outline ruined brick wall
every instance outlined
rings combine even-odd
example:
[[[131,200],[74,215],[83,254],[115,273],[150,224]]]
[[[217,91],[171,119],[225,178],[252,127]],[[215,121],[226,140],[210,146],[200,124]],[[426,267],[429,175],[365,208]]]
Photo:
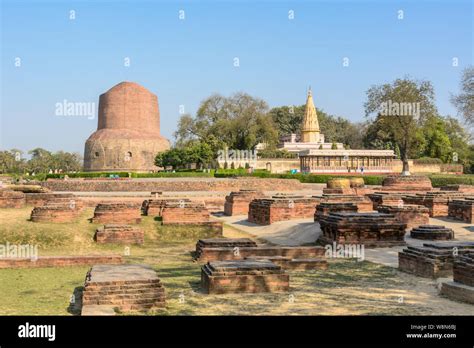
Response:
[[[162,218],[163,224],[180,224],[201,223],[209,221],[210,213],[203,204],[182,201],[180,202],[170,202],[166,203],[162,211]]]
[[[133,224],[141,222],[141,208],[140,203],[130,202],[128,203],[101,203],[96,206],[92,220],[93,223],[128,224],[133,223]]]
[[[0,269],[9,268],[30,268],[53,267],[78,266],[83,265],[106,264],[119,264],[123,262],[121,255],[84,255],[82,256],[49,256],[39,257],[35,260],[28,258],[0,258]]]
[[[10,190],[0,190],[0,208],[21,208],[25,206],[25,194],[22,192],[18,192]]]
[[[173,192],[184,191],[237,191],[243,189],[248,189],[266,191],[291,191],[304,189],[304,186],[296,179],[253,178],[238,178],[234,179],[216,178],[159,178],[155,179],[140,179],[118,180],[111,179],[95,180],[70,180],[50,179],[39,184],[54,191],[79,192],[112,192],[163,191]]]
[[[100,244],[112,243],[119,244],[144,244],[144,232],[139,228],[134,226],[119,224],[107,224],[96,230],[95,237],[96,242]]]

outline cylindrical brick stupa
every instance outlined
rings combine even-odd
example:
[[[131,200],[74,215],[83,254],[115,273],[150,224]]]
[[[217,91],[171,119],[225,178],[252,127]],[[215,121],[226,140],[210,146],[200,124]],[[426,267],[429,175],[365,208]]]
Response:
[[[98,129],[86,140],[84,158],[84,171],[134,171],[143,172],[155,170],[154,159],[157,154],[170,148],[169,141],[160,135],[160,116],[157,96],[138,84],[131,82],[121,82],[99,97]]]

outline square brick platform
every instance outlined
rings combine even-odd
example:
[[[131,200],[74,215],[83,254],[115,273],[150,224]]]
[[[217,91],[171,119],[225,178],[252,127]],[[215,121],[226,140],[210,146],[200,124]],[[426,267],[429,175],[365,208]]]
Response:
[[[422,205],[401,204],[403,205],[383,205],[379,206],[377,210],[381,213],[390,214],[394,215],[397,220],[401,222],[406,224],[408,229],[409,229],[423,225],[429,224],[429,209]]]
[[[455,250],[458,255],[462,255],[470,252],[474,252],[474,242],[458,242],[453,241],[449,242],[442,242],[424,243],[422,247],[409,246],[401,252],[399,252],[399,270],[405,272],[413,274],[422,277],[430,278],[447,277],[451,276],[453,272],[453,262],[455,258]]]
[[[263,191],[251,190],[241,190],[239,191],[232,191],[229,195],[225,197],[224,214],[229,216],[238,215],[247,215],[249,211],[249,205],[251,201],[255,199],[264,197]]]
[[[230,239],[227,243],[227,239],[223,238],[223,241],[216,243],[217,239],[200,239],[196,245],[196,259],[201,262],[229,260],[238,260],[246,258],[250,258],[261,257],[265,258],[274,257],[283,257],[293,259],[301,259],[320,258],[325,256],[325,249],[320,246],[282,246],[248,245],[252,243],[244,239]]]
[[[454,232],[451,228],[447,228],[443,226],[437,225],[422,225],[412,229],[410,233],[411,238],[425,240],[450,240],[454,239]]]
[[[137,227],[129,225],[117,224],[107,224],[102,227],[99,227],[96,231],[94,238],[97,243],[102,244],[114,243],[117,244],[140,244],[140,245],[144,243],[144,234],[143,230]]]
[[[453,268],[453,282],[446,282],[442,283],[440,294],[451,299],[458,301],[474,304],[474,251],[473,253],[469,253],[458,258],[454,261]]]
[[[313,218],[316,206],[320,200],[319,198],[287,195],[276,195],[271,198],[263,199],[255,199],[249,204],[248,221],[254,223],[261,225],[269,225],[275,222],[294,219],[309,218]]]
[[[339,244],[362,244],[366,247],[385,247],[405,245],[404,239],[406,224],[399,222],[392,214],[372,213],[346,213],[332,213],[327,216],[321,217],[320,224],[322,233],[318,241],[319,244],[331,244],[335,242]]]
[[[239,260],[235,261],[213,261],[208,263],[201,268],[201,286],[204,291],[209,294],[242,293],[275,292],[284,292],[289,291],[289,276],[281,267],[267,260]]]
[[[430,217],[448,217],[448,208],[449,202],[455,199],[462,199],[466,194],[462,192],[452,191],[432,191],[425,193],[419,193],[412,195],[407,195],[402,198],[405,204],[410,204],[423,205],[429,209]]]
[[[157,216],[161,217],[162,216],[162,212],[167,202],[168,203],[175,203],[179,204],[181,202],[190,202],[190,200],[186,198],[181,199],[169,198],[157,198],[159,199],[155,199],[145,200],[142,204],[142,211],[144,215],[149,216]]]
[[[331,213],[340,212],[358,212],[358,208],[354,203],[344,202],[335,202],[333,203],[321,202],[316,208],[314,215],[314,222],[320,221],[321,217],[327,216]]]
[[[122,311],[145,311],[157,307],[165,307],[165,290],[156,272],[150,266],[144,265],[126,264],[128,265],[96,265],[92,267],[86,276],[82,300],[83,306],[96,305],[110,305],[116,307]]]
[[[464,221],[468,223],[474,223],[474,197],[469,197],[462,200],[455,199],[449,202],[448,211],[448,215],[452,218],[458,220]]]

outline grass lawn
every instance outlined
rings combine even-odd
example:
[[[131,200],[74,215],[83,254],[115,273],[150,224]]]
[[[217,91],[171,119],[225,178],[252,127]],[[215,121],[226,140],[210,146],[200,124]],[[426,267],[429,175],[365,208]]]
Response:
[[[150,264],[156,269],[166,289],[167,308],[149,314],[166,315],[355,315],[361,314],[376,315],[392,314],[399,315],[434,314],[469,314],[470,307],[438,297],[434,282],[400,273],[395,269],[370,262],[358,262],[351,260],[331,260],[327,271],[290,272],[290,292],[275,294],[243,294],[207,295],[200,291],[200,264],[193,262],[191,254],[195,247],[196,238],[177,241],[160,239],[160,225],[150,217],[144,217],[141,227],[145,230],[145,246],[131,246],[130,256],[125,256],[126,262]],[[74,267],[30,269],[5,269],[0,271],[0,315],[68,315],[77,314],[77,309],[69,303],[72,293],[80,294],[88,267]],[[57,255],[123,253],[124,246],[96,245],[92,238],[96,225],[89,223],[87,218],[92,216],[92,209],[87,209],[77,221],[61,224],[31,223],[28,219],[31,208],[2,210],[0,229],[0,243],[38,243],[40,255]],[[245,237],[244,233],[227,226],[224,233],[228,237]]]

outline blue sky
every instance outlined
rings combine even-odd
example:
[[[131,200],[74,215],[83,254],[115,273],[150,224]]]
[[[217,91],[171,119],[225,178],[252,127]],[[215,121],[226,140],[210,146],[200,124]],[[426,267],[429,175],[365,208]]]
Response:
[[[24,151],[40,146],[53,151],[61,150],[83,152],[84,141],[97,128],[97,118],[55,115],[55,104],[64,100],[75,102],[98,102],[99,95],[121,81],[135,81],[159,96],[162,134],[171,139],[179,118],[179,106],[184,105],[185,112],[194,114],[203,99],[216,92],[227,95],[241,90],[267,101],[270,107],[304,103],[307,86],[312,85],[316,106],[330,113],[356,121],[364,120],[365,91],[372,85],[387,82],[407,75],[420,79],[428,79],[434,84],[439,111],[443,114],[456,114],[449,100],[450,93],[457,93],[461,70],[473,62],[473,5],[469,0],[418,1],[240,1],[25,1],[1,0],[1,149],[19,148]],[[130,67],[123,66],[125,57],[130,57]],[[349,66],[343,67],[343,57],[349,58]],[[239,58],[240,66],[234,67],[234,57]],[[179,18],[179,10],[184,10],[185,20]],[[75,20],[69,20],[71,10],[75,11]],[[17,58],[21,58],[21,67],[14,66]],[[289,10],[294,10],[294,19],[289,19]],[[458,67],[452,65],[454,56],[458,59]],[[398,19],[399,10],[403,11],[403,19]]]

